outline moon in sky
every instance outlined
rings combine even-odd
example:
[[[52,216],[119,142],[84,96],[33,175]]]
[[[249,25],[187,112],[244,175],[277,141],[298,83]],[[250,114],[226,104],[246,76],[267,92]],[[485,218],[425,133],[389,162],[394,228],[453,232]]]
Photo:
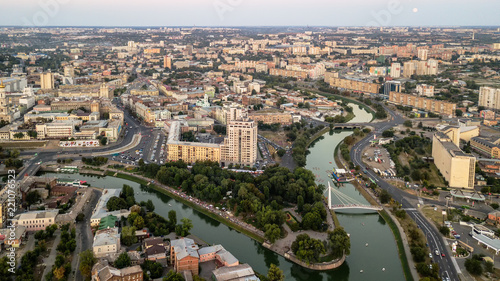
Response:
[[[413,11],[415,13],[419,12],[418,11],[418,8],[413,8],[412,12]]]

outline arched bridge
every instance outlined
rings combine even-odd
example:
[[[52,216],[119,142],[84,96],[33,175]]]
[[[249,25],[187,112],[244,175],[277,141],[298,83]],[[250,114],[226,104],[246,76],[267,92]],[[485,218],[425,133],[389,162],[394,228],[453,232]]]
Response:
[[[339,190],[333,189],[328,181],[328,205],[331,210],[340,211],[354,210],[377,211],[383,210],[381,206],[366,205],[344,194]],[[337,198],[340,204],[332,205],[332,194]]]
[[[378,211],[382,210],[382,207],[378,206],[364,205],[353,204],[350,204],[346,205],[333,205],[329,208],[336,211],[339,210],[347,210],[356,209],[369,210]]]

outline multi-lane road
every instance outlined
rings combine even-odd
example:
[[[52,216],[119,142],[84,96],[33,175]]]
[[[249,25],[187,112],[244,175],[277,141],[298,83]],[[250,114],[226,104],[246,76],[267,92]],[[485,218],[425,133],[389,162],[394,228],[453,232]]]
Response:
[[[453,259],[450,255],[449,247],[442,237],[438,230],[427,221],[418,210],[417,204],[422,203],[423,199],[405,192],[389,184],[371,170],[366,167],[362,161],[362,154],[364,149],[368,146],[375,135],[379,137],[383,131],[387,130],[403,123],[405,119],[388,108],[385,108],[387,113],[390,115],[388,122],[371,123],[370,126],[374,127],[375,130],[362,140],[354,145],[350,153],[351,158],[354,164],[367,171],[367,176],[374,180],[380,188],[388,191],[394,199],[400,203],[410,217],[415,221],[417,225],[423,232],[426,237],[431,252],[433,257],[433,261],[439,265],[441,277],[446,277],[453,281],[460,280],[457,273],[458,267]],[[428,201],[434,204],[443,204],[442,202],[434,201]],[[439,255],[436,255],[436,250]]]

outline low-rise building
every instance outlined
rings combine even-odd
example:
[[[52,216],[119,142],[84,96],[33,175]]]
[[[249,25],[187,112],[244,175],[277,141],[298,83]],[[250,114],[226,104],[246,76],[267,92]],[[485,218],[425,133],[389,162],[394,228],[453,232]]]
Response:
[[[120,235],[118,232],[118,228],[114,227],[112,228],[108,228],[96,231],[96,233],[93,242],[93,249],[94,255],[98,258],[108,255],[117,253],[120,249]]]
[[[170,262],[174,265],[174,269],[176,272],[189,271],[194,275],[198,275],[199,271],[199,256],[198,251],[199,247],[192,239],[186,238],[180,238],[182,239],[171,240],[170,251]]]
[[[477,136],[470,139],[470,142],[472,149],[486,156],[491,158],[498,159],[500,158],[500,138],[485,138]]]
[[[35,232],[41,230],[45,230],[46,227],[56,223],[56,217],[58,214],[59,210],[46,210],[48,211],[42,210],[44,211],[32,211],[16,215],[13,221],[16,226],[22,226],[26,227],[26,232]]]
[[[136,265],[120,269],[115,268],[108,265],[105,261],[101,260],[94,265],[92,269],[92,281],[143,281],[143,272],[142,268],[138,265]]]
[[[261,280],[255,275],[255,273],[249,264],[243,264],[239,265],[230,267],[226,267],[226,266],[215,269],[212,276],[214,281],[257,281]]]

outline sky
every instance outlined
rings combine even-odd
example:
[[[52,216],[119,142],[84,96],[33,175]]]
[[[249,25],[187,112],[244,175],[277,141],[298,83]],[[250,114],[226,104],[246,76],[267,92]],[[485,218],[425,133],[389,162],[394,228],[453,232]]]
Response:
[[[500,26],[500,1],[496,0],[286,0],[133,0],[25,0],[19,1],[3,0],[0,6],[4,12],[0,18],[0,26],[168,26],[321,26]]]

